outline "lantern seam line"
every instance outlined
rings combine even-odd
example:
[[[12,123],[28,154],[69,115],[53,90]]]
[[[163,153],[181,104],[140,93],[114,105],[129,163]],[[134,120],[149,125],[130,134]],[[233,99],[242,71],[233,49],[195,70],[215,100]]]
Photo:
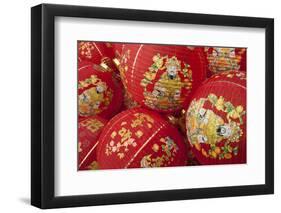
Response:
[[[80,168],[81,166],[85,161],[88,157],[93,151],[95,149],[99,142],[95,144],[90,150],[87,154],[83,159],[79,165],[78,167]]]
[[[132,83],[133,78],[133,75],[135,70],[135,66],[139,53],[143,46],[143,44],[141,45],[140,46],[135,56],[134,61],[132,66],[131,79],[131,85],[133,82]]]
[[[103,55],[95,43],[93,43],[93,44],[98,51],[101,57]]]

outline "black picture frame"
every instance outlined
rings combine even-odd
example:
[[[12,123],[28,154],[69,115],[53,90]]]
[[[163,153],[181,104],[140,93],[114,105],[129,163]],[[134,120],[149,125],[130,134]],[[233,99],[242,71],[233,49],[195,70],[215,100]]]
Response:
[[[274,193],[274,19],[264,18],[245,17],[171,12],[107,8],[97,7],[73,6],[46,4],[42,4],[31,8],[31,112],[31,204],[43,209],[50,208],[69,207],[114,204],[147,202],[192,199],[205,198],[213,198],[233,196],[244,196],[251,195],[270,194]],[[235,186],[230,186],[209,188],[169,190],[122,193],[64,196],[56,197],[54,194],[55,184],[54,180],[55,176],[54,164],[55,134],[55,87],[54,82],[55,74],[54,61],[55,57],[54,34],[54,24],[55,18],[60,16],[69,17],[92,18],[154,22],[163,22],[189,24],[228,26],[259,28],[265,29],[266,35],[265,62],[265,88],[266,92],[265,125],[265,184],[257,185]]]

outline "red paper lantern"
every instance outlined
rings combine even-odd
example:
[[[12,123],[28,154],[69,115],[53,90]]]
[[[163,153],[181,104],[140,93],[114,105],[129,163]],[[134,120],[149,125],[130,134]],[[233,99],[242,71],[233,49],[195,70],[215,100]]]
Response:
[[[183,138],[177,130],[157,113],[141,108],[134,108],[120,113],[110,120],[100,135],[97,153],[97,157],[100,169],[138,168],[143,167],[154,167],[177,166],[182,166],[186,165],[187,158],[186,145],[184,142]]]
[[[104,70],[98,70],[99,67],[95,67],[92,63],[81,67],[78,71],[78,76],[79,80],[78,85],[78,91],[79,113],[79,117],[85,117],[89,116],[98,115],[105,118],[110,118],[117,113],[120,109],[122,104],[123,98],[121,84],[113,77],[112,72],[102,71]]]
[[[79,41],[78,44],[78,61],[79,67],[81,67],[80,63],[86,62],[90,62],[100,66],[100,67],[106,71],[115,71],[117,70],[114,65],[112,61],[114,57],[114,51],[111,43],[105,42],[101,42],[83,41]]]
[[[202,48],[197,48],[184,46],[168,45],[152,45],[126,44],[123,49],[118,66],[124,86],[128,93],[130,93],[134,100],[143,106],[157,111],[166,113],[178,111],[186,104],[191,90],[196,89],[206,77],[206,66],[204,62],[204,54]]]
[[[186,113],[186,122],[187,136],[193,151],[196,157],[201,164],[217,164],[246,163],[246,85],[245,72],[231,71],[231,73],[223,73],[213,77],[205,82],[194,94],[191,102]]]
[[[246,71],[246,48],[234,48],[214,47],[208,47],[206,48],[205,49],[206,57],[208,64],[208,76],[225,71],[236,70]]]
[[[98,116],[91,116],[91,117],[79,119],[78,132],[78,169],[81,170],[97,169],[98,167],[97,161],[96,158],[96,148],[98,143],[98,139],[102,129],[106,124],[107,122],[108,121]]]

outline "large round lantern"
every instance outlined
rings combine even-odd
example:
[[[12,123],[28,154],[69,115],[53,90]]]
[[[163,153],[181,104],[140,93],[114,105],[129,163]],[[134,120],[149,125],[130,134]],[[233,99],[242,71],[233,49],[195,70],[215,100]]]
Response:
[[[98,116],[91,116],[91,117],[79,119],[78,132],[78,169],[81,170],[97,169],[99,167],[98,166],[96,158],[96,148],[98,143],[98,139],[102,129],[106,125],[107,121],[104,119]]]
[[[119,64],[119,69],[121,73],[121,78],[127,91],[138,103],[147,108],[166,113],[178,111],[184,106],[188,99],[191,90],[196,89],[206,77],[206,66],[204,62],[204,53],[202,48],[171,45],[152,45],[126,44],[123,48]]]
[[[198,161],[202,164],[217,164],[246,163],[246,76],[244,72],[236,71],[232,71],[219,74],[206,81],[194,94],[186,113],[186,131],[189,142]]]
[[[205,52],[208,65],[208,75],[211,76],[211,75],[226,71],[237,70],[246,71],[246,48],[236,48],[230,47],[232,48],[226,47],[207,47],[206,49],[205,47]]]
[[[122,103],[123,98],[122,89],[120,83],[113,77],[112,72],[108,72],[101,69],[92,64],[88,64],[79,68],[78,73],[79,82],[78,83],[78,92],[79,114],[80,117],[85,117],[89,116],[98,115],[105,118],[110,118],[114,115],[120,110]]]
[[[108,122],[108,123],[104,128],[100,136],[97,152],[97,158],[100,169],[140,168],[176,166],[183,166],[187,164],[187,154],[186,145],[182,137],[175,127],[166,121],[157,113],[141,108],[135,108],[121,112]]]

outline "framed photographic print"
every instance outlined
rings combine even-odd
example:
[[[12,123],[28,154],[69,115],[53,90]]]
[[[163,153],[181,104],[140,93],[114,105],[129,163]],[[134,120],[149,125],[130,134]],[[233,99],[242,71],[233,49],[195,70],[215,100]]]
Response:
[[[32,65],[31,70],[32,81],[31,200],[32,205],[42,208],[51,208],[144,202],[268,194],[274,193],[274,20],[269,18],[261,18],[122,9],[42,4],[31,8]]]

